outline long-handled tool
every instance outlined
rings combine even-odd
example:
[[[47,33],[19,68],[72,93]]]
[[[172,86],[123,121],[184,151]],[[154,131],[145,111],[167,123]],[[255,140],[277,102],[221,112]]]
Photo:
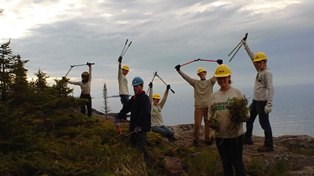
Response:
[[[125,137],[132,135],[132,134],[141,132],[141,129],[136,129],[136,127],[133,131],[126,134]]]
[[[239,50],[243,44],[242,40],[246,41],[245,40],[247,39],[248,35],[248,33],[246,33],[245,36],[237,45],[228,55],[229,56],[233,53],[234,53],[230,59],[229,62],[231,62],[231,61]]]
[[[157,70],[156,73],[155,71],[151,82],[153,82],[155,77],[156,77],[157,73]],[[151,88],[148,88],[147,93],[148,94],[150,89]]]
[[[129,48],[132,43],[132,40],[128,45],[128,39],[126,39],[126,41],[122,50],[120,56],[123,57]]]
[[[199,59],[195,59],[190,61],[183,64],[180,64],[181,67],[192,63],[194,62],[201,61],[211,62],[215,62],[219,64],[222,64],[223,61],[221,59],[215,60],[205,59],[197,58]]]
[[[158,72],[155,73],[158,78],[167,86],[169,85],[156,73]],[[171,87],[170,90],[173,92],[171,93],[175,93],[175,92]]]
[[[95,65],[95,63],[91,63],[87,62],[86,64],[83,64],[71,65],[69,70],[68,71],[65,75],[64,77],[66,77],[72,69],[72,68],[80,66],[91,65]]]

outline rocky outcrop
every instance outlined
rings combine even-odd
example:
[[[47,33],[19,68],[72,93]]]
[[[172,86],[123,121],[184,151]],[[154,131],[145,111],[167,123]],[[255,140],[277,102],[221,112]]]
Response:
[[[257,151],[258,147],[262,146],[264,143],[264,137],[255,136],[253,137],[254,145],[245,145],[243,151],[243,155],[244,161],[246,165],[252,164],[254,162],[261,161],[265,165],[265,169],[267,169],[267,165],[273,165],[283,163],[288,163],[289,167],[289,175],[296,176],[314,176],[314,138],[310,136],[304,135],[299,135],[295,136],[289,135],[274,137],[274,151],[262,153]],[[176,145],[183,145],[192,146],[193,136],[193,124],[183,124],[170,127],[175,131],[175,137],[177,138]],[[165,160],[166,168],[174,175],[181,172],[180,169],[182,169],[180,164],[180,160],[176,158],[167,158]],[[210,146],[210,148],[216,148],[215,144]],[[200,134],[203,135],[203,129]],[[205,143],[201,143],[201,145],[206,145]]]

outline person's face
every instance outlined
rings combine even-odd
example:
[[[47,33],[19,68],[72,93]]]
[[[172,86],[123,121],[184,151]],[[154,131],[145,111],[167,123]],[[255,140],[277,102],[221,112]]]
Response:
[[[160,100],[159,99],[155,99],[154,97],[153,102],[153,104],[155,105],[159,105],[158,104]]]
[[[225,89],[229,87],[230,86],[229,82],[230,80],[230,76],[226,76],[228,77],[220,77],[216,78],[219,85],[220,85],[221,89]]]
[[[204,72],[200,72],[198,75],[202,81],[203,80],[206,79],[206,73],[208,72],[202,71]]]
[[[257,61],[259,62],[255,62],[255,66],[256,65],[258,70],[261,71],[265,69],[266,67],[266,62],[264,61]]]
[[[141,92],[142,92],[143,88],[143,86],[141,85],[135,85],[137,86],[133,86],[134,93],[137,94]]]
[[[129,71],[124,69],[122,69],[122,74],[126,76],[127,75]]]

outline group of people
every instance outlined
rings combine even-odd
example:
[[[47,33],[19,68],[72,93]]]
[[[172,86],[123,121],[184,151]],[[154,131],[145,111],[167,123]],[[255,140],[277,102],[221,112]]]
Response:
[[[267,55],[261,51],[254,54],[248,46],[246,41],[242,40],[244,47],[257,71],[254,87],[254,93],[253,100],[249,108],[249,119],[246,123],[246,133],[243,129],[243,122],[237,125],[235,130],[231,125],[232,124],[229,109],[227,108],[228,104],[232,98],[243,98],[244,96],[241,91],[231,85],[231,69],[220,60],[217,61],[219,64],[215,70],[214,74],[210,79],[206,79],[207,71],[203,68],[198,68],[197,73],[199,79],[194,79],[182,72],[180,65],[175,66],[176,71],[194,88],[194,134],[193,145],[198,146],[200,142],[200,130],[203,119],[205,126],[205,143],[210,145],[215,141],[220,156],[222,160],[224,175],[233,175],[234,169],[237,175],[246,175],[245,168],[242,159],[243,145],[250,145],[254,144],[252,137],[253,125],[258,114],[260,124],[264,131],[265,136],[264,145],[257,150],[263,152],[268,152],[273,151],[273,140],[272,131],[269,119],[269,114],[272,110],[272,103],[274,92],[272,74],[267,66]],[[132,81],[134,95],[130,98],[128,87],[128,82],[126,77],[130,68],[126,65],[121,66],[122,57],[119,57],[118,77],[120,98],[123,106],[117,119],[124,119],[126,114],[130,112],[129,132],[131,133],[131,143],[138,147],[145,154],[146,139],[147,133],[151,130],[168,138],[171,142],[175,140],[173,130],[163,124],[163,120],[161,112],[167,100],[170,85],[167,86],[162,98],[159,94],[153,93],[153,83],[149,82],[149,95],[146,94],[143,88],[145,83],[141,77],[135,77]],[[83,73],[81,83],[68,81],[70,83],[80,85],[82,90],[81,98],[90,99],[91,66],[89,65],[90,70],[89,74]],[[215,139],[213,139],[209,122],[210,118],[216,118],[219,130],[215,130]],[[215,92],[212,91],[216,81],[221,88]],[[90,105],[88,102],[87,106],[89,109]],[[215,108],[215,112],[210,111]]]

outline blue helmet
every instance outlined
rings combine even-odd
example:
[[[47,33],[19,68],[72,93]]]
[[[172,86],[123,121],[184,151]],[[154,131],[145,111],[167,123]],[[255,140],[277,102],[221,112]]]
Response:
[[[142,85],[141,84],[143,85],[144,83],[143,79],[140,77],[139,76],[135,77],[132,81],[132,86]]]

